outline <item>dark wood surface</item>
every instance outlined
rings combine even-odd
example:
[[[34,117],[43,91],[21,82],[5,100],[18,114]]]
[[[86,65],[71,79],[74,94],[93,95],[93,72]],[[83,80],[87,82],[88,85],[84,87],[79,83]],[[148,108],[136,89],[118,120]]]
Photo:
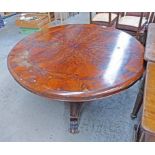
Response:
[[[25,88],[34,93],[49,98],[64,101],[75,102],[79,102],[93,100],[114,94],[123,90],[133,84],[137,80],[139,79],[143,72],[143,63],[144,47],[133,37],[121,31],[110,28],[104,28],[97,25],[90,24],[86,25],[69,25],[50,28],[46,31],[36,33],[22,40],[13,48],[8,57],[8,68],[15,80]]]
[[[145,53],[145,57],[144,57],[146,61],[150,61],[155,62],[155,23],[151,23],[150,25],[149,23],[147,37],[146,44]]]

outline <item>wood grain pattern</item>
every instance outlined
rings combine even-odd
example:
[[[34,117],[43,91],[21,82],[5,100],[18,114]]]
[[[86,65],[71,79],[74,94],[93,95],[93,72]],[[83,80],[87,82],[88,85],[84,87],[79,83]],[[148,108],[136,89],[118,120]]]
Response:
[[[142,122],[142,128],[146,131],[154,134],[155,137],[155,63],[148,62],[146,76],[145,86],[144,95],[143,107]],[[155,138],[154,139],[155,141]]]
[[[144,57],[146,61],[151,61],[155,62],[155,24],[153,23],[151,23],[150,25],[149,23],[147,36],[146,45],[145,53]]]
[[[8,67],[10,72],[17,82],[30,91],[36,94],[53,99],[72,102],[80,102],[98,99],[111,95],[127,88],[137,80],[139,79],[143,72],[143,67],[144,47],[133,37],[119,30],[108,28],[104,28],[100,26],[91,24],[87,24],[85,25],[69,25],[50,28],[46,31],[42,32],[38,32],[22,40],[13,48],[8,57]]]

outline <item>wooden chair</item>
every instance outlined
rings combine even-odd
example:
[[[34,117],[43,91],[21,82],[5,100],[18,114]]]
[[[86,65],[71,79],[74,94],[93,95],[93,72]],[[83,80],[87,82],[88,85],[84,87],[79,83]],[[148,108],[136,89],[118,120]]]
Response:
[[[155,23],[155,12],[151,12],[150,18],[149,19],[149,23]]]
[[[144,142],[155,142],[155,90],[155,63],[149,62],[148,62],[146,74],[145,88],[144,92],[143,103],[143,111],[141,119],[140,125],[137,126],[136,131],[135,137],[135,141]]]
[[[124,13],[118,13],[118,17],[116,23],[116,28],[127,32],[128,33],[134,36],[136,36],[136,37],[138,40],[142,32],[142,30],[145,30],[145,27],[148,22],[149,14],[151,13],[147,12],[128,12]]]
[[[146,44],[144,56],[145,61],[144,62],[144,68],[146,68],[147,64],[147,62],[154,62],[155,64],[155,55],[154,51],[155,47],[155,23],[150,23],[148,26],[148,30],[147,35]],[[142,104],[143,100],[144,84],[145,82],[146,70],[143,75],[143,77],[140,83],[140,86],[138,94],[136,100],[133,110],[131,114],[131,118],[133,119],[137,117],[137,114]]]
[[[155,23],[155,14],[154,16],[153,23]]]
[[[92,24],[96,24],[110,27],[111,26],[115,24],[117,17],[117,13],[105,12],[97,12],[95,16],[93,17],[92,18],[92,14],[90,11],[90,23]]]
[[[155,13],[153,12],[151,12],[147,23],[144,28],[140,31],[140,34],[142,34],[140,38],[140,40],[143,44],[145,47],[146,43],[146,40],[148,31],[148,27],[150,23],[155,23]]]

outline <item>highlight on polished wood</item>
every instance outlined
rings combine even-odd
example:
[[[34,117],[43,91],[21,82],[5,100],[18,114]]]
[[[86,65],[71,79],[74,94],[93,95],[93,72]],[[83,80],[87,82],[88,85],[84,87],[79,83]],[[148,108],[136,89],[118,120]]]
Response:
[[[13,48],[8,57],[8,67],[15,80],[27,89],[36,94],[58,100],[74,102],[78,102],[92,100],[116,93],[128,87],[142,75],[143,69],[143,60],[144,48],[136,39],[121,31],[109,28],[106,29],[96,25],[90,24],[86,25],[70,25],[54,27],[44,32],[39,32],[27,37],[21,41]]]

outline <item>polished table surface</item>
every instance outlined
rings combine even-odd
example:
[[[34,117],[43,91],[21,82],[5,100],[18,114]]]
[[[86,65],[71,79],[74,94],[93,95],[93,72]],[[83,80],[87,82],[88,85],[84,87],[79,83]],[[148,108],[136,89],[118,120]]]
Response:
[[[11,51],[8,57],[8,66],[9,70],[16,81],[25,88],[36,94],[56,100],[72,102],[81,102],[93,100],[117,93],[129,87],[142,76],[143,70],[144,47],[133,37],[122,31],[110,28],[103,28],[103,27],[91,24],[78,25],[69,25],[53,27],[45,31],[35,33],[25,38],[15,45],[15,46]]]
[[[151,23],[150,25],[149,23],[147,37],[146,44],[145,53],[144,57],[146,61],[150,61],[155,62],[155,23]]]
[[[13,76],[21,85],[34,93],[54,99],[65,101],[70,101],[74,102],[81,101],[90,100],[103,97],[117,92],[127,87],[140,77],[143,71],[143,58],[144,48],[136,39],[125,33],[119,30],[107,29],[94,25],[69,25],[63,26],[52,28],[45,32],[40,32],[27,37],[21,41],[13,48],[8,57],[8,66],[10,71]]]

